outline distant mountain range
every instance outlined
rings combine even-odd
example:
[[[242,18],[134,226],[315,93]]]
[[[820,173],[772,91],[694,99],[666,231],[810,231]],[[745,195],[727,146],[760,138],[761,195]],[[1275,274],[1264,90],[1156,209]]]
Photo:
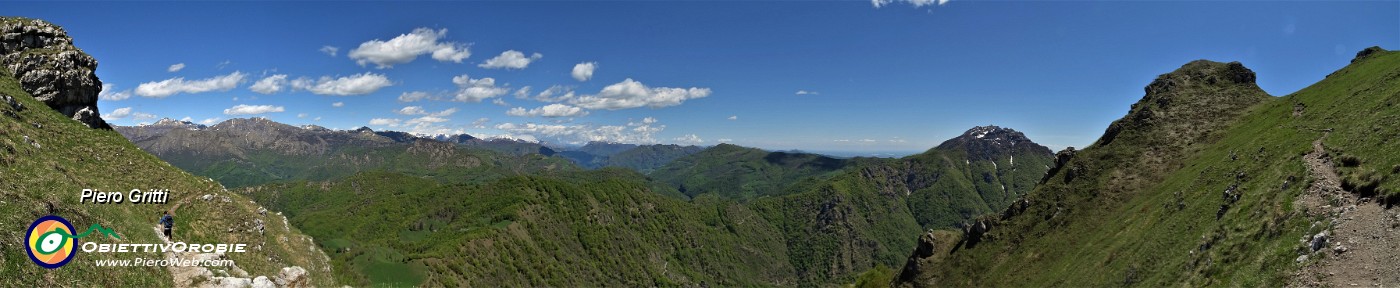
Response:
[[[400,132],[363,129],[336,131],[312,126],[296,127],[258,118],[229,120],[209,128],[167,119],[145,126],[116,128],[138,145],[178,166],[222,181],[287,214],[293,223],[321,239],[348,283],[422,285],[503,285],[520,281],[519,276],[493,267],[532,267],[544,271],[552,263],[591,263],[625,271],[626,284],[660,277],[678,283],[735,285],[818,284],[842,280],[876,266],[897,266],[915,245],[913,236],[926,228],[954,227],[978,215],[997,211],[1031,188],[1049,168],[1054,154],[1014,130],[993,126],[978,127],[921,154],[902,158],[838,158],[799,152],[773,152],[727,144],[710,147],[606,143],[596,142],[562,151],[528,142],[480,139],[466,135],[420,137]],[[606,204],[620,199],[654,207],[645,217],[662,221],[624,229],[599,225],[597,217],[622,217],[636,213],[630,205]],[[640,246],[668,252],[661,263],[644,256],[592,249],[626,249]],[[484,250],[463,254],[446,252],[486,243],[497,249],[523,249],[507,259]],[[601,275],[573,279],[580,282],[523,282],[539,285],[601,285],[616,283]],[[594,241],[557,235],[558,231],[613,231]],[[671,227],[680,231],[712,231],[666,238],[645,227]],[[521,235],[561,237],[546,245],[574,248],[545,248]],[[636,265],[666,265],[685,276],[662,274]],[[542,253],[552,249],[569,249],[572,261]],[[396,278],[377,273],[376,269],[400,270],[413,277]],[[475,267],[466,271],[433,268],[434,264]],[[718,244],[704,248],[675,246],[687,242]],[[704,263],[731,263],[728,269],[707,268]],[[462,198],[493,205],[465,205],[453,199]],[[601,270],[570,269],[572,275],[587,275]],[[401,235],[421,235],[437,240],[407,240]],[[582,206],[546,201],[565,197]],[[736,251],[748,251],[749,256],[733,258]],[[676,254],[687,249],[699,254]]]

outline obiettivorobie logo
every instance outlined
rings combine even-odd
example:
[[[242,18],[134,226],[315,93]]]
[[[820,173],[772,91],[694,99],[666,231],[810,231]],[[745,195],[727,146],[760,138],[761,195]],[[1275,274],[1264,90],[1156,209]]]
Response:
[[[87,231],[75,235],[73,227],[70,222],[63,218],[55,215],[47,215],[36,220],[30,225],[26,238],[26,251],[30,259],[36,264],[45,268],[52,269],[64,266],[75,257],[77,244],[77,240],[88,235],[93,232],[97,231],[114,238],[121,239],[116,233],[109,229],[103,227],[99,224],[93,224]]]

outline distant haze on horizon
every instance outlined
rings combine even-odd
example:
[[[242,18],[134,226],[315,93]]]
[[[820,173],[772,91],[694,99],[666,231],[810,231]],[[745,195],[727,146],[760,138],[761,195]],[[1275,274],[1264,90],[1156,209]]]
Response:
[[[1227,2],[954,1],[921,5],[899,1],[877,6],[868,1],[786,2],[417,2],[173,3],[167,2],[71,3],[23,2],[6,4],[7,15],[44,19],[66,28],[78,47],[97,58],[104,87],[99,106],[105,119],[119,126],[149,123],[165,117],[210,125],[230,118],[263,117],[293,125],[313,124],[334,129],[370,128],[428,134],[466,134],[578,145],[591,141],[701,145],[727,143],[773,150],[799,150],[841,156],[918,153],[978,125],[994,125],[1015,129],[1053,150],[1088,145],[1143,95],[1142,86],[1192,60],[1239,61],[1257,73],[1259,85],[1275,97],[1290,94],[1346,65],[1365,46],[1400,49],[1400,1],[1305,2],[1301,1]]]

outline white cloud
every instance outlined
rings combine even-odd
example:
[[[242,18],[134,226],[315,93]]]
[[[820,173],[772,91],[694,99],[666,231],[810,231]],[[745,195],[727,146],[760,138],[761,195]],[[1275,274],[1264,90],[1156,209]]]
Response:
[[[677,137],[673,139],[676,143],[681,144],[688,144],[692,145],[701,144],[706,142],[695,134],[688,134],[680,137]]]
[[[127,90],[116,92],[116,86],[113,84],[103,84],[101,89],[97,97],[102,100],[114,101],[118,101],[128,99],[132,94],[130,90]]]
[[[208,118],[201,121],[200,122],[201,124],[208,125],[213,125],[217,123],[221,119],[216,117],[214,118]]]
[[[483,63],[478,65],[480,67],[490,69],[497,69],[501,68],[508,69],[523,69],[525,68],[534,61],[542,58],[542,54],[538,53],[534,53],[527,58],[522,52],[514,50],[508,50],[493,58],[489,59]]]
[[[168,72],[176,72],[180,71],[185,68],[186,65],[183,63],[175,63],[177,64],[170,65],[167,69]]]
[[[819,95],[819,93],[814,91],[800,90],[799,90],[794,94],[797,95]]]
[[[401,123],[401,119],[379,118],[374,118],[369,121],[369,125],[382,126],[397,126]]]
[[[494,98],[491,102],[491,103],[496,105],[505,107],[506,106],[510,106],[510,104],[504,100],[500,98]]]
[[[573,125],[524,123],[526,124],[504,123],[498,124],[492,127],[507,134],[497,136],[502,138],[535,140],[540,139],[571,144],[582,144],[592,141],[650,144],[658,143],[655,135],[665,129],[665,125],[658,125],[655,118],[648,117],[639,122],[630,122],[625,125],[605,125],[577,124]]]
[[[224,115],[251,115],[280,112],[284,112],[285,110],[283,106],[264,105],[249,105],[242,104],[223,110]]]
[[[426,116],[415,118],[405,122],[405,124],[413,125],[423,123],[437,123],[446,122],[450,120],[446,118],[430,115]]]
[[[435,96],[427,92],[419,91],[412,91],[408,92],[404,92],[398,97],[398,101],[407,103],[410,102],[414,102],[422,100],[437,100]]]
[[[126,117],[131,115],[132,111],[132,107],[124,107],[115,109],[111,112],[102,115],[103,118],[108,119],[117,119]]]
[[[345,105],[344,102],[335,102],[331,104],[331,106],[337,108],[342,107]]]
[[[579,97],[570,102],[586,109],[602,109],[613,110],[643,107],[659,108],[679,105],[686,100],[706,97],[711,94],[711,89],[694,87],[688,88],[650,87],[629,78],[622,82],[610,85],[604,88],[596,95],[587,95]]]
[[[897,2],[901,2],[909,4],[917,8],[920,7],[932,5],[944,5],[951,0],[871,0],[872,5],[876,8],[880,8],[887,5]]]
[[[428,114],[431,116],[438,117],[444,117],[449,116],[454,114],[459,110],[455,107],[432,113]]]
[[[513,108],[507,111],[507,115],[525,117],[544,117],[548,118],[563,117],[579,117],[587,115],[590,113],[579,107],[556,103],[528,110],[522,107]]]
[[[249,87],[249,90],[261,94],[273,94],[281,91],[288,81],[287,82],[288,75],[282,74],[277,74],[269,76],[257,81]]]
[[[193,121],[193,118],[188,116],[181,118],[180,121],[189,122]]]
[[[246,74],[236,71],[230,74],[199,80],[195,80],[187,81],[182,77],[168,79],[157,82],[148,82],[140,84],[134,91],[138,96],[148,97],[161,98],[180,93],[188,93],[190,94],[214,91],[227,91],[236,87],[245,81]]]
[[[585,62],[577,64],[573,67],[571,75],[575,79],[581,82],[590,80],[593,74],[597,67],[597,62]]]
[[[426,114],[427,112],[420,106],[408,106],[394,112],[396,113],[406,115],[413,115]]]
[[[515,97],[521,99],[532,99],[543,102],[559,102],[574,99],[575,95],[571,88],[563,86],[554,85],[536,94],[532,97],[530,95],[530,90],[528,86],[521,89],[515,93]]]
[[[300,113],[296,116],[299,118],[305,118],[309,115],[306,113]]]
[[[383,41],[376,39],[365,42],[349,52],[348,56],[362,66],[372,63],[379,69],[390,68],[394,65],[411,62],[420,55],[430,54],[433,59],[443,62],[450,62],[459,63],[470,56],[469,46],[453,42],[438,42],[446,33],[447,29],[434,30],[427,28],[418,28],[407,34],[402,34],[387,41]]]
[[[733,141],[733,139],[727,138],[721,138],[716,140],[718,141],[716,142],[723,143],[729,143]]]
[[[484,125],[490,122],[490,118],[484,118],[484,117],[476,120],[471,123],[471,126],[474,128],[483,129],[487,127]]]
[[[333,57],[337,56],[339,49],[338,47],[326,45],[320,48],[319,51]]]
[[[103,119],[118,119],[128,117],[134,120],[147,120],[159,118],[159,116],[153,114],[140,112],[135,112],[130,109],[130,106],[125,108],[117,109],[117,111],[114,111],[116,115],[109,117],[107,115],[103,115]]]
[[[452,78],[452,82],[460,87],[453,100],[460,102],[480,102],[485,99],[496,97],[509,93],[509,88],[495,86],[495,79],[489,77],[478,79],[471,79],[468,75],[464,74]]]
[[[333,95],[340,96],[369,94],[377,91],[385,87],[394,85],[388,78],[381,74],[367,73],[369,72],[342,77],[334,78],[327,76],[323,76],[316,80],[312,80],[304,77],[291,81],[291,87],[300,90],[305,90],[318,95]]]
[[[733,115],[727,118],[729,120],[736,120],[738,119],[737,115]]]

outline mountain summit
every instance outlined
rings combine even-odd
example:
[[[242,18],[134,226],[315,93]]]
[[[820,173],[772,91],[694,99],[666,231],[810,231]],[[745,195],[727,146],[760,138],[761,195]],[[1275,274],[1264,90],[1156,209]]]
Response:
[[[970,160],[993,160],[1000,156],[1023,152],[1031,152],[1043,155],[1052,154],[1049,149],[1032,141],[1022,133],[1013,129],[996,126],[978,126],[970,129],[957,137],[947,140],[935,148],[942,150],[961,150],[967,153]]]

